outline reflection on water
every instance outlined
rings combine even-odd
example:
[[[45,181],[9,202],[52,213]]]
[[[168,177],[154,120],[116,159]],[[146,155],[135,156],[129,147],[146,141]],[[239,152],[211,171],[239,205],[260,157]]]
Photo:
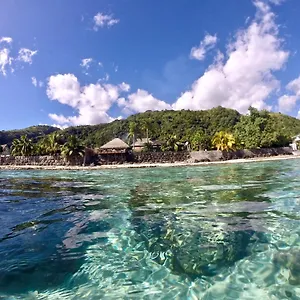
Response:
[[[4,171],[0,173],[0,295],[4,299],[220,299],[300,299],[300,248],[299,229],[300,177],[299,160],[288,161],[188,168],[90,171]]]

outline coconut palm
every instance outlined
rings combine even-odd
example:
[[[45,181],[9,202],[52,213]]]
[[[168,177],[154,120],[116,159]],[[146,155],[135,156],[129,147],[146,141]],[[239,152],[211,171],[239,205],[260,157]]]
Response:
[[[130,122],[129,125],[129,130],[128,137],[131,138],[132,138],[132,139],[133,149],[135,145],[136,135],[137,126],[135,122]]]
[[[165,144],[162,148],[163,151],[176,151],[177,153],[178,149],[179,151],[180,145],[179,141],[176,135],[172,135],[170,136],[166,139],[166,143]]]
[[[231,134],[223,131],[219,131],[221,132],[216,133],[213,138],[212,141],[213,146],[217,148],[217,150],[225,151],[229,151],[235,148],[236,142],[234,136]]]
[[[60,139],[60,135],[56,132],[54,132],[46,137],[44,141],[44,145],[45,147],[46,153],[52,155],[60,153],[61,149]]]
[[[29,156],[34,154],[34,145],[31,139],[28,139],[27,135],[24,135],[19,138],[21,139],[14,139],[12,143],[12,147],[11,154],[14,156]]]
[[[70,135],[66,143],[62,146],[61,151],[62,156],[67,157],[65,158],[70,159],[75,158],[79,156],[83,157],[85,152],[85,148],[81,143],[76,137],[77,136]]]
[[[141,127],[142,131],[146,133],[146,140],[148,144],[149,142],[149,131],[151,128],[151,124],[149,120],[144,120],[141,125]]]

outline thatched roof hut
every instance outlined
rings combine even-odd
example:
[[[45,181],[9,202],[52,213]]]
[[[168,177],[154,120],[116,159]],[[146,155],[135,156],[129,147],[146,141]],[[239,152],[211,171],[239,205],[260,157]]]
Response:
[[[99,155],[100,163],[123,163],[129,160],[129,153],[128,149],[131,147],[125,143],[125,142],[118,138],[115,138],[106,144],[100,147],[99,151]]]
[[[147,138],[143,138],[141,139],[137,139],[134,144],[134,147],[143,147],[146,145],[144,144],[151,143],[152,145],[152,142],[149,138],[147,141]],[[133,144],[132,145],[133,147]]]
[[[99,148],[102,150],[125,150],[131,147],[125,143],[125,142],[118,138],[116,138],[112,140]]]

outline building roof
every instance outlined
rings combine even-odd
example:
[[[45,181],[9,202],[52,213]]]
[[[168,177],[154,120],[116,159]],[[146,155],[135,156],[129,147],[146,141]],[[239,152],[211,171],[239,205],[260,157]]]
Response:
[[[102,149],[125,149],[129,148],[129,144],[128,146],[125,142],[118,138],[116,138],[112,140],[99,148]]]
[[[144,145],[148,143],[146,142],[153,144],[152,143],[152,140],[151,142],[149,138],[147,142],[147,139],[148,138],[143,138],[141,139],[137,139],[134,144],[135,147],[141,147],[146,146]],[[132,145],[133,147],[133,144]]]

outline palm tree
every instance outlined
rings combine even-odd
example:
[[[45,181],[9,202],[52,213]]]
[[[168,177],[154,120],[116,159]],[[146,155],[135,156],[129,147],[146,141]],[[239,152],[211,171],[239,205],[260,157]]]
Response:
[[[60,136],[57,132],[55,132],[49,135],[48,135],[44,141],[45,148],[46,152],[47,153],[51,155],[57,154],[61,151]]]
[[[135,145],[136,136],[136,132],[137,126],[135,122],[130,122],[129,125],[129,131],[128,135],[130,139],[131,137],[133,142],[132,145],[133,143],[133,149]]]
[[[212,141],[213,146],[214,146],[219,150],[223,151],[227,151],[231,150],[235,148],[236,142],[234,136],[231,134],[223,131],[219,131],[221,132],[216,133],[213,138]]]
[[[151,125],[149,120],[145,119],[145,121],[144,119],[141,125],[141,129],[146,133],[146,140],[148,144],[149,142],[149,130],[151,129]]]
[[[76,137],[76,136],[71,135],[63,146],[61,150],[61,154],[66,158],[70,160],[80,156],[83,157],[85,152],[85,148],[81,143]]]
[[[33,154],[34,152],[34,145],[32,141],[32,140],[27,138],[27,135],[24,135],[19,138],[21,139],[14,139],[12,143],[12,149],[11,154],[14,156],[29,156]]]
[[[175,151],[177,152],[179,150],[180,144],[176,135],[173,135],[168,137],[165,144],[162,148],[163,151]]]

